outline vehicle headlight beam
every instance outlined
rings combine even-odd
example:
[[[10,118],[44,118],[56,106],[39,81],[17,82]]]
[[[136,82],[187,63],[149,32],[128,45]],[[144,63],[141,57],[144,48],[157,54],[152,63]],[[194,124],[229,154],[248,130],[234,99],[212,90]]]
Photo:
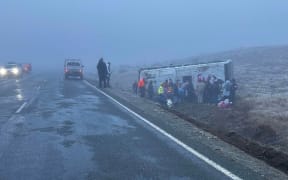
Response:
[[[2,75],[3,76],[7,74],[7,70],[3,68],[1,68],[0,71],[0,75]]]
[[[17,68],[13,68],[12,70],[13,74],[17,75],[19,73],[19,69]]]

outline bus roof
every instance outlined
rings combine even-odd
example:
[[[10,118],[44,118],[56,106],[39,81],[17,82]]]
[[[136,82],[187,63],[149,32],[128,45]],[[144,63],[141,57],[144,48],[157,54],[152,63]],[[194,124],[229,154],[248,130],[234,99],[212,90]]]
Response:
[[[209,64],[222,63],[226,63],[224,64],[229,63],[233,61],[229,59],[228,60],[220,61],[212,61],[204,63],[193,63],[189,64],[177,65],[161,66],[152,67],[144,68],[140,68],[139,71],[148,70],[160,69],[165,68],[171,68],[180,67],[184,67],[196,65],[204,65]]]

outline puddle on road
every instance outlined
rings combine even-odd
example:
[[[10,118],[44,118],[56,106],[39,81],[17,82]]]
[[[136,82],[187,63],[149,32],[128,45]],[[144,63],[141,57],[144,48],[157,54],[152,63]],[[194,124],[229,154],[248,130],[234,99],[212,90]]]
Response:
[[[30,130],[30,132],[35,132],[35,131],[48,133],[52,132],[57,134],[61,136],[68,136],[73,134],[74,130],[73,125],[75,123],[68,121],[64,121],[60,126],[56,127],[48,126],[50,127],[35,128]]]
[[[74,123],[74,122],[67,120],[66,119],[63,123],[66,125],[73,125]]]
[[[87,179],[86,176],[92,172],[98,171],[98,168],[96,164],[92,161],[93,155],[92,153],[87,146],[85,146],[79,145],[77,141],[69,139],[65,140],[64,140],[58,144],[58,149],[62,152],[63,158],[64,169],[65,169],[64,173],[61,179]],[[77,174],[75,170],[75,168],[77,170]]]
[[[54,110],[42,110],[40,113],[43,118],[47,118],[52,117],[55,112]]]
[[[22,89],[21,88],[17,88],[16,90],[15,88],[15,92],[16,96],[15,95],[16,100],[21,101],[24,99],[24,94]]]
[[[87,122],[87,129],[86,134],[97,135],[116,135],[127,134],[128,132],[129,131],[135,129],[136,127],[129,125],[127,121],[121,118],[111,115],[103,115],[105,116],[96,117]]]
[[[51,132],[55,131],[55,128],[53,127],[46,127],[42,128],[37,128],[29,130],[32,132],[34,131],[45,132]]]
[[[60,98],[55,104],[57,105],[57,109],[69,109],[71,110],[76,109],[76,111],[80,111],[79,110],[88,106],[91,107],[95,107],[99,105],[99,101],[98,97],[91,95],[79,95],[78,97],[72,98]]]
[[[63,126],[59,128],[56,129],[57,134],[61,135],[62,136],[68,136],[72,134],[73,134],[74,130],[73,132],[73,127],[68,125],[69,126],[64,125],[66,126]]]
[[[68,108],[72,107],[77,104],[77,101],[74,99],[65,99],[61,100],[60,99],[57,103],[56,101],[56,105],[59,106],[57,108],[59,109],[64,108]]]
[[[61,144],[66,148],[68,148],[72,146],[76,141],[74,140],[64,140]]]

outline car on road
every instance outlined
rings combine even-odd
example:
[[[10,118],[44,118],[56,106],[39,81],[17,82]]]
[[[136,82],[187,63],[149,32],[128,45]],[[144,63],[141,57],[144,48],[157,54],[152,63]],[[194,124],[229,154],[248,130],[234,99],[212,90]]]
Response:
[[[77,59],[66,59],[64,63],[64,75],[65,79],[67,79],[71,77],[80,77],[81,81],[83,78],[83,67],[84,67],[81,60]]]
[[[23,72],[26,73],[30,73],[32,71],[32,67],[31,63],[23,63],[22,66]]]
[[[20,65],[16,63],[7,63],[6,65],[0,68],[0,76],[3,77],[18,77],[16,78],[22,77],[22,73],[23,73],[21,65]]]

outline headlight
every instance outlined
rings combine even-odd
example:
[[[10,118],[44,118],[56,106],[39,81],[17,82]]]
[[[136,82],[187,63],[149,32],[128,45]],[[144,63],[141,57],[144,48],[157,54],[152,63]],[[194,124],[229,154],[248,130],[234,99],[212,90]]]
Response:
[[[14,68],[13,67],[12,72],[17,75],[19,73],[19,69],[18,68]]]
[[[0,71],[0,75],[6,75],[7,74],[7,70],[3,68],[1,68]]]

